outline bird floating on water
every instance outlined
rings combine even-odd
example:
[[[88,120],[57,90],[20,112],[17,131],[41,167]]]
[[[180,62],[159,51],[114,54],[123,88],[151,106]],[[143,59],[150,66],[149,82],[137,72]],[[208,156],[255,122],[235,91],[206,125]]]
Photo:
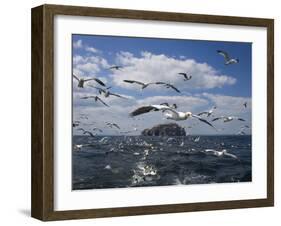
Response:
[[[221,50],[217,50],[217,53],[223,56],[225,61],[225,65],[227,65],[239,63],[239,59],[230,58],[228,53],[224,51]]]
[[[78,82],[78,87],[80,88],[84,88],[84,83],[90,81],[94,80],[95,81],[102,86],[106,86],[105,85],[100,79],[94,77],[87,79],[82,78],[78,78],[77,76],[73,74],[73,78],[75,78]]]

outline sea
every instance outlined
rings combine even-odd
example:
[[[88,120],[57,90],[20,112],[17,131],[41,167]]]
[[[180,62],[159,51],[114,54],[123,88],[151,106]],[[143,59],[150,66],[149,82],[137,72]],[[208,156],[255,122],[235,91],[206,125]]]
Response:
[[[252,150],[251,135],[206,136],[200,136],[169,137],[141,136],[98,136],[94,137],[86,136],[73,136],[72,165],[72,190],[91,189],[119,188],[130,187],[155,186],[164,186],[217,183],[227,183],[250,182],[252,179]],[[236,158],[225,155],[221,156],[216,156],[214,151],[205,151],[210,150],[222,151],[224,148],[229,153],[236,156]]]

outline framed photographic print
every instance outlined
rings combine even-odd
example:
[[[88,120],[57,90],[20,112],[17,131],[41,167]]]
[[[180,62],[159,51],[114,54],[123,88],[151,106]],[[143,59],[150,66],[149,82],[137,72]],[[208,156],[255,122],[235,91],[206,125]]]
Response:
[[[43,5],[32,9],[32,216],[45,221],[56,220],[107,217],[255,207],[273,206],[274,202],[274,40],[274,23],[273,19],[250,18],[114,9],[51,5]]]

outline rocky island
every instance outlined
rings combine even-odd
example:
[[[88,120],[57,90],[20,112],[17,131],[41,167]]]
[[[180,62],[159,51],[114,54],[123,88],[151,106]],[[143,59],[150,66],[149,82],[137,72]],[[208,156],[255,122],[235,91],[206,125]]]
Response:
[[[149,129],[144,129],[141,134],[144,136],[186,136],[186,133],[184,128],[175,123],[170,123],[168,124],[160,124],[153,127]]]

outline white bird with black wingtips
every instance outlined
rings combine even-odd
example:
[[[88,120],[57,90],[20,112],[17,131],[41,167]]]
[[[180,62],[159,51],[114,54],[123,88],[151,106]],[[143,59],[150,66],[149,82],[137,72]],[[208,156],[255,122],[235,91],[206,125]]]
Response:
[[[85,81],[86,82],[94,80],[95,81],[102,86],[106,86],[105,85],[100,79],[94,77],[88,78],[90,79],[79,78],[75,75],[73,73],[73,78],[77,80],[78,82],[78,87],[80,88],[84,88]]]
[[[154,111],[162,111],[166,119],[178,121],[186,120],[190,118],[195,118],[204,123],[207,124],[215,129],[216,129],[211,123],[197,115],[193,114],[190,112],[180,112],[168,106],[164,105],[151,105],[147,106],[144,106],[137,109],[130,113],[130,116],[134,117],[135,116],[146,113]]]
[[[225,65],[228,65],[235,64],[239,63],[239,59],[235,58],[237,59],[233,58],[230,58],[228,53],[224,51],[221,50],[217,50],[217,53],[223,56],[225,61]]]

